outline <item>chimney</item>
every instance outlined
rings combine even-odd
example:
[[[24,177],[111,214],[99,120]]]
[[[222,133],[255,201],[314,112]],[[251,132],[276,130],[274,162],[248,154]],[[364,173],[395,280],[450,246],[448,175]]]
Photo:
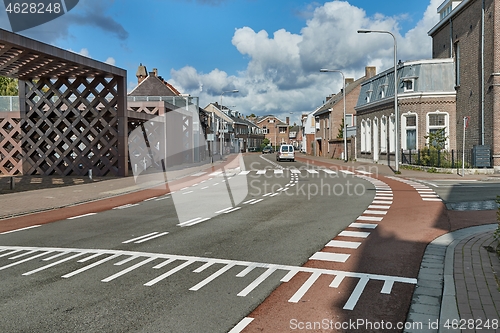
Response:
[[[375,76],[376,74],[376,67],[372,66],[369,66],[365,67],[365,78],[368,79]]]
[[[136,73],[136,76],[138,80],[138,84],[140,84],[147,76],[147,71],[146,67],[142,65],[142,63],[141,62]]]
[[[158,69],[157,68],[153,68],[153,70],[154,76],[158,77]]]
[[[346,87],[350,84],[354,82],[354,78],[346,78],[345,81],[345,85]]]
[[[286,124],[289,125],[289,117],[286,117]]]

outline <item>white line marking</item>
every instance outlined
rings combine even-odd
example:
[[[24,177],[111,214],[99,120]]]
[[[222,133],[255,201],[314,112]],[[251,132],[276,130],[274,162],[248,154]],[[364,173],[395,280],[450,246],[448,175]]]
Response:
[[[130,243],[136,241],[143,238],[148,237],[159,233],[157,232],[152,232],[152,233],[141,236],[131,239],[127,240],[123,242],[121,242],[125,244]]]
[[[149,198],[142,201],[145,202],[146,202],[157,199],[159,197],[153,197],[151,198]]]
[[[233,209],[233,207],[229,207],[215,212],[216,214],[223,213],[229,210]]]
[[[238,174],[241,175],[247,175],[252,171],[248,170],[243,170],[245,171],[242,171]]]
[[[258,199],[252,199],[250,200],[249,200],[245,202],[242,203],[244,204],[248,204]]]
[[[63,278],[69,278],[80,273],[97,266],[103,263],[116,258],[120,256],[120,254],[117,254],[110,256],[94,263],[86,266],[70,273],[60,276]],[[137,257],[132,257],[135,258]]]
[[[377,226],[377,224],[367,223],[352,223],[348,226],[350,227],[357,228],[371,229],[375,229]]]
[[[137,203],[135,204],[128,204],[112,208],[113,209],[124,209],[140,205]]]
[[[364,175],[370,175],[373,173],[361,170],[357,170],[355,171]]]
[[[0,271],[1,270],[12,267],[25,262],[32,260],[47,254],[53,252],[51,251],[47,252],[43,252],[34,256],[16,262],[0,267]]]
[[[254,319],[255,318],[245,317],[234,327],[227,333],[239,333],[249,325]]]
[[[146,286],[151,286],[157,283],[171,275],[181,270],[186,267],[195,262],[195,260],[188,260],[182,264],[172,269],[156,278],[144,284]]]
[[[356,219],[359,221],[375,221],[379,222],[383,220],[383,217],[366,216],[360,216]]]
[[[19,254],[13,257],[7,258],[10,260],[14,260],[34,253],[38,251],[35,250],[32,250],[21,254]]]
[[[217,262],[215,260],[211,260],[209,261],[203,265],[192,271],[195,273],[199,273],[203,271],[211,266]]]
[[[340,236],[363,238],[367,238],[370,234],[371,233],[367,232],[349,231],[343,231],[338,234]]]
[[[230,263],[220,269],[219,270],[189,289],[189,290],[194,291],[196,291],[200,289],[207,284],[215,279],[219,276],[230,269],[235,266],[235,263]]]
[[[274,174],[283,174],[283,170],[281,169],[275,169],[274,172]]]
[[[337,174],[335,171],[327,169],[321,169],[322,171],[328,174]]]
[[[217,176],[222,174],[224,172],[220,171],[216,171],[218,172],[214,172],[209,175],[210,176]]]
[[[331,241],[324,246],[329,247],[335,247],[342,248],[357,249],[361,244],[361,242],[355,242],[345,241],[333,240]]]
[[[193,191],[188,191],[181,194],[184,194],[182,195],[193,193]]]
[[[270,196],[273,197],[278,195],[281,193],[275,193]]]
[[[343,280],[344,280],[345,276],[346,275],[338,274],[340,275],[336,275],[336,276],[330,284],[329,287],[336,288],[338,288]]]
[[[258,286],[273,273],[275,272],[277,268],[275,267],[270,267],[251,283],[239,293],[238,292],[237,296],[245,297],[246,296]]]
[[[292,169],[291,172],[293,174],[299,174],[302,172],[300,170],[296,169]]]
[[[109,277],[102,280],[100,281],[105,282],[109,282],[131,271],[152,261],[158,259],[155,257],[150,257],[140,262],[121,271]]]
[[[242,208],[240,207],[236,207],[232,209],[224,212],[226,214],[236,211]]]
[[[247,267],[246,268],[236,275],[236,277],[243,277],[245,276],[254,269],[257,267],[253,265],[251,265]]]
[[[347,260],[350,256],[349,254],[344,254],[325,252],[316,252],[314,255],[309,258],[309,260],[317,260],[335,262],[346,262]]]
[[[380,211],[370,210],[366,210],[362,213],[364,214],[371,215],[386,215],[387,213],[387,211]]]
[[[318,171],[310,169],[307,169],[307,172],[311,174],[318,174]]]
[[[443,201],[441,199],[437,198],[422,198],[423,201],[437,201],[435,202],[439,201]]]
[[[39,227],[42,225],[33,225],[35,226],[31,226],[23,228],[18,229],[5,232],[0,233],[1,234],[7,234],[16,232],[30,229]]]
[[[73,259],[83,255],[87,253],[85,252],[81,252],[66,258],[62,259],[58,261],[39,268],[22,274],[24,276],[32,275],[33,274],[51,267],[55,266],[59,264]]]
[[[389,193],[377,191],[376,196],[381,196],[392,197],[393,195],[393,193]]]
[[[175,261],[177,259],[173,258],[171,258],[163,262],[152,267],[154,269],[159,269]]]
[[[362,277],[359,281],[354,290],[351,294],[347,302],[343,308],[345,310],[353,310],[363,291],[369,280],[370,279],[366,277]]]
[[[257,175],[261,175],[266,173],[266,169],[262,170],[259,170],[257,171]]]
[[[209,186],[204,186],[206,187],[202,187],[201,190],[203,190],[209,188]]]
[[[352,175],[355,173],[347,170],[340,170],[340,172],[341,172],[348,175]]]
[[[394,281],[392,280],[385,280],[387,281],[384,281],[383,289],[382,287],[381,293],[386,294],[390,294],[393,286],[394,285]]]
[[[170,198],[170,196],[166,196],[162,197],[155,199],[155,201],[159,201],[164,200]]]
[[[142,239],[133,243],[138,244],[151,240],[165,235],[169,233],[168,232],[164,232],[159,234],[143,239]]]
[[[320,276],[321,274],[318,272],[314,272],[308,279],[299,289],[289,300],[288,302],[294,303],[298,303],[300,300],[314,283]]]
[[[375,200],[371,203],[375,204],[390,205],[394,202],[392,201],[379,200]],[[386,199],[388,198],[383,198]]]
[[[78,260],[79,263],[83,263],[87,261],[91,260],[97,257],[102,255],[102,253],[97,253],[95,254],[94,254],[88,257]]]
[[[47,258],[41,259],[44,261],[49,261],[62,256],[66,255],[71,252],[66,251],[64,252],[59,253]]]
[[[85,217],[90,216],[96,215],[98,213],[89,213],[81,215],[68,218],[66,219],[71,220]]]
[[[262,196],[265,197],[272,195],[271,194],[273,193],[268,193],[264,195]]]
[[[421,194],[419,195],[423,198],[436,198],[440,196],[436,194],[435,194]]]
[[[200,172],[190,175],[196,177],[201,176],[207,173],[205,172]]]
[[[388,205],[369,205],[368,208],[371,209],[390,209],[390,206]]]
[[[259,199],[255,201],[250,204],[253,205],[260,202],[264,200],[265,199]]]

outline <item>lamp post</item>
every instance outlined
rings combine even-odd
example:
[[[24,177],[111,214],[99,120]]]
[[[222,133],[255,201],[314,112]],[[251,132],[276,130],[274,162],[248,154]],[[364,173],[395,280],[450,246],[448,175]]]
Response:
[[[342,75],[343,85],[343,125],[344,123],[343,130],[344,150],[344,161],[347,162],[347,141],[346,134],[347,136],[346,129],[346,98],[345,81],[345,77],[342,71],[338,70],[325,69],[321,69],[320,72],[336,72],[341,74]]]
[[[382,33],[389,34],[393,37],[394,41],[394,98],[395,120],[395,137],[396,135],[395,142],[395,171],[399,173],[399,123],[398,100],[398,94],[397,71],[397,44],[395,35],[389,31],[377,30],[371,30],[361,29],[356,32],[361,33]]]
[[[226,93],[237,93],[240,91],[235,89],[236,90],[233,90],[223,91],[220,96],[220,101],[221,119],[221,133],[220,138],[221,136],[220,152],[221,158],[222,160],[223,152],[224,135],[224,131],[222,117],[222,96]]]

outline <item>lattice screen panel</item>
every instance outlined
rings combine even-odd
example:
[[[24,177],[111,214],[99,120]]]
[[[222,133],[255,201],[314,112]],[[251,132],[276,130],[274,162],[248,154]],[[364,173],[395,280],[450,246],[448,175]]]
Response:
[[[20,119],[10,118],[0,118],[0,174],[10,175],[14,175],[22,173],[22,158],[21,141],[22,137]]]
[[[23,163],[23,174],[58,175],[86,175],[91,169],[94,176],[118,175],[118,124],[117,105],[118,101],[117,82],[115,78],[96,77],[92,78],[79,77],[73,78],[58,77],[57,79],[42,78],[37,81],[32,80],[24,81],[25,104],[26,112],[20,125],[24,133],[22,141],[22,148],[25,157]]]

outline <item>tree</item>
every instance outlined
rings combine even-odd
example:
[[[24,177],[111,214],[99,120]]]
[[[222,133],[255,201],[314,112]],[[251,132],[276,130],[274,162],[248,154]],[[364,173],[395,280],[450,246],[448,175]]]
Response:
[[[444,150],[446,146],[446,142],[448,138],[446,135],[446,130],[445,128],[441,128],[429,133],[426,137],[425,135],[424,138],[428,139],[428,144],[429,146],[438,150]]]
[[[18,80],[0,76],[0,96],[17,96],[18,94]]]
[[[342,118],[341,124],[338,132],[337,139],[343,139],[344,135],[344,118]]]

